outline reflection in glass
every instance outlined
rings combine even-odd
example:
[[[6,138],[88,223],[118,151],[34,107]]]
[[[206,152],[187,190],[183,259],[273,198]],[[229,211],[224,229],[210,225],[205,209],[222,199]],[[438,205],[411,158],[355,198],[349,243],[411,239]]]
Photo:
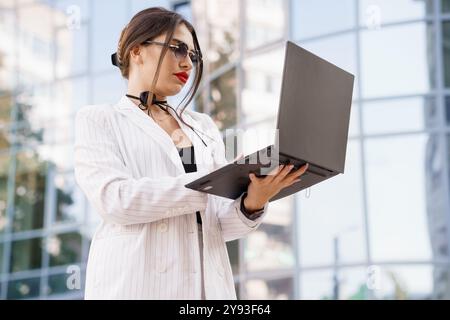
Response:
[[[369,298],[369,290],[367,286],[368,280],[369,270],[365,268],[340,268],[335,270],[329,269],[325,270],[303,271],[300,275],[300,299],[327,300],[333,299],[338,300],[364,300]]]
[[[236,69],[233,68],[211,82],[210,91],[211,110],[210,115],[213,118],[220,131],[236,125],[237,118],[236,85]]]
[[[444,22],[442,25],[442,38],[443,46],[442,51],[443,49],[444,70],[444,75],[445,87],[448,88],[450,87],[450,22]]]
[[[243,62],[244,78],[242,92],[242,109],[243,117],[249,121],[258,121],[271,117],[275,117],[278,111],[281,87],[281,81],[284,59],[284,48],[280,48],[266,53],[260,54],[247,58]]]
[[[292,7],[291,11],[292,27],[293,36],[295,40],[313,37],[334,32],[353,28],[355,24],[355,5],[353,0],[342,0],[338,1],[330,0],[297,0],[291,1]]]
[[[359,20],[361,25],[370,28],[376,28],[383,24],[407,20],[421,19],[428,15],[433,15],[433,3],[436,1],[423,0],[425,1],[405,0],[361,0],[359,6],[360,16]]]
[[[229,257],[232,269],[233,274],[235,275],[239,274],[239,267],[240,263],[239,256],[239,240],[233,240],[235,241],[226,242]]]
[[[20,280],[15,280],[9,281],[8,286],[7,295],[7,299],[20,299],[31,298],[39,296],[40,290],[40,277],[31,278]]]
[[[18,49],[18,65],[20,68],[20,75],[22,80],[27,80],[33,82],[48,82],[53,79],[54,71],[54,67],[53,58],[56,51],[56,45],[53,38],[53,21],[57,19],[64,19],[64,13],[54,9],[50,6],[43,3],[37,3],[32,6],[20,6],[17,8],[18,20]]]
[[[43,141],[47,144],[57,144],[72,143],[74,130],[74,116],[77,110],[81,107],[88,104],[88,79],[85,77],[78,77],[67,80],[57,81],[53,87],[53,93],[51,107],[34,104],[33,107],[34,114],[32,118],[33,123],[40,123],[44,131]],[[52,109],[46,112],[45,108]]]
[[[437,265],[433,267],[433,294],[432,298],[435,299],[444,300],[442,299],[449,300],[450,298],[450,264],[444,265]]]
[[[373,291],[376,299],[391,300],[422,299],[434,299],[433,290],[433,267],[430,265],[422,265],[416,266],[378,266],[378,290]]]
[[[1,243],[0,241],[0,275],[3,274],[3,257],[4,243]]]
[[[55,61],[56,77],[61,78],[83,73],[87,71],[88,61],[88,37],[87,24],[80,24],[73,28],[69,28],[65,25],[59,26],[56,32],[55,44],[57,47]]]
[[[347,146],[345,165],[345,174],[337,176],[313,186],[310,190],[309,197],[306,197],[306,191],[300,192],[297,201],[299,216],[298,235],[300,243],[299,258],[301,266],[334,265],[336,253],[339,257],[339,263],[358,263],[366,260],[366,243],[364,234],[365,230],[363,208],[362,175],[359,140],[350,140]]]
[[[117,51],[117,49],[120,33],[131,18],[128,15],[128,1],[122,0],[111,1],[107,0],[97,0],[92,2],[93,11],[91,16],[96,17],[90,20],[92,28],[91,53],[90,58],[93,71],[95,73],[108,70],[113,71],[117,78],[121,78],[122,77],[119,70],[111,64],[111,54]],[[113,88],[110,92],[116,92]],[[114,16],[114,20],[110,18]]]
[[[333,274],[331,269],[323,269],[325,270],[303,271],[300,274],[300,299],[309,300],[309,299],[318,300],[330,300],[333,296]]]
[[[201,45],[206,43],[207,47],[202,47],[202,51],[205,55],[204,59],[205,63],[209,63],[209,72],[213,71],[228,63],[236,60],[238,55],[239,29],[238,30],[239,4],[239,0],[218,0],[212,1],[201,0],[192,2],[193,18],[195,22],[197,34]]]
[[[54,295],[68,293],[68,294],[73,293],[78,293],[81,295],[84,290],[83,285],[84,273],[81,273],[80,289],[68,287],[68,281],[71,286],[76,284],[75,282],[71,281],[73,273],[63,273],[59,274],[49,275],[48,280],[48,284],[46,292],[49,295]]]
[[[343,69],[357,76],[356,60],[356,39],[354,33],[343,34],[304,42],[299,42],[300,46]],[[358,79],[355,77],[353,92],[353,98],[357,97],[358,91]]]
[[[245,19],[246,25],[245,27],[246,31],[246,49],[251,49],[264,44],[283,38],[285,27],[285,22],[286,20],[284,16],[285,8],[284,6],[285,2],[284,0],[270,0],[266,1],[254,0],[247,0],[245,3],[245,9],[246,15]]]
[[[437,126],[438,123],[436,103],[434,98],[424,97],[413,97],[411,98],[372,102],[364,103],[364,110],[363,117],[365,134],[376,134],[393,133],[409,131],[417,131],[426,130]]]
[[[93,104],[116,103],[126,91],[126,85],[120,73],[113,72],[99,75],[94,77],[93,86]]]
[[[292,240],[294,230],[292,225],[293,197],[287,197],[271,203],[271,213],[260,227],[249,235],[246,239],[245,258],[246,267],[247,271],[255,271],[279,269],[285,269],[293,267],[295,263],[295,259]]]
[[[61,234],[50,236],[47,240],[46,249],[49,254],[50,258],[50,265],[51,267],[60,265],[64,265],[77,263],[81,262],[82,248],[82,239],[81,235],[77,232],[72,232],[70,233]]]
[[[289,300],[294,298],[293,287],[293,278],[289,277],[290,278],[274,279],[271,280],[267,279],[256,279],[248,280],[245,287],[247,295],[245,298],[251,300]]]
[[[445,117],[446,123],[447,124],[445,125],[450,126],[450,97],[446,97],[445,100],[445,113],[446,119]]]
[[[198,112],[202,113],[206,113],[204,101],[204,94],[203,92],[201,93],[197,93],[193,101],[194,101],[194,107],[193,109]]]
[[[376,262],[381,261],[430,260],[432,256],[428,226],[433,223],[446,223],[445,202],[446,196],[443,192],[443,170],[439,147],[436,135],[416,134],[384,138],[371,138],[366,140],[365,152],[367,175],[367,195],[372,259]]]
[[[13,97],[9,95],[0,95],[0,150],[4,149],[9,148],[11,143],[10,138],[8,131],[11,125],[11,113],[13,106]]]
[[[42,248],[41,238],[33,238],[31,239],[12,241],[10,272],[16,272],[41,268],[41,259],[42,255],[41,246]]]
[[[442,12],[446,13],[449,12],[450,12],[450,0],[441,0],[441,6]]]
[[[84,220],[83,196],[77,186],[74,179],[74,175],[72,171],[66,173],[60,172],[55,173],[54,180],[53,178],[56,194],[55,223],[82,223]]]
[[[46,182],[46,164],[36,152],[31,150],[26,150],[17,154],[16,163],[15,188],[15,194],[13,228],[14,232],[37,229],[43,228],[44,214],[44,201]]]
[[[9,150],[2,150],[0,153],[0,235],[5,232],[5,228],[7,227],[7,200],[8,196],[7,192],[8,182],[8,174],[10,167],[10,161]]]
[[[426,93],[435,87],[435,62],[433,50],[434,40],[434,27],[430,24],[420,22],[403,25],[388,27],[377,30],[366,30],[361,32],[362,91],[364,98],[372,97]]]

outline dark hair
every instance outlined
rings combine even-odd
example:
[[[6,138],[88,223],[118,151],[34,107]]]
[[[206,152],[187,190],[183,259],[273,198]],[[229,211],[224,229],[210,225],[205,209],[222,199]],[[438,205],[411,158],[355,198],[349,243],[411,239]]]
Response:
[[[161,7],[151,7],[143,10],[134,15],[130,21],[122,31],[119,39],[116,58],[117,58],[117,63],[123,77],[128,79],[130,62],[130,50],[137,45],[145,45],[143,41],[152,40],[162,34],[168,32],[164,43],[169,44],[172,40],[176,27],[180,24],[184,24],[192,35],[194,44],[194,50],[202,57],[200,46],[193,26],[180,14]],[[181,115],[194,97],[197,91],[201,81],[203,70],[203,62],[201,58],[195,67],[195,77],[192,85],[187,94],[180,103],[180,106],[187,98],[187,101],[180,111],[180,120],[186,125],[192,129],[194,129],[182,119]],[[164,57],[168,49],[168,46],[164,46],[158,61],[157,67],[150,91],[151,96],[149,101],[153,101],[154,94],[154,90],[159,74],[161,65]]]

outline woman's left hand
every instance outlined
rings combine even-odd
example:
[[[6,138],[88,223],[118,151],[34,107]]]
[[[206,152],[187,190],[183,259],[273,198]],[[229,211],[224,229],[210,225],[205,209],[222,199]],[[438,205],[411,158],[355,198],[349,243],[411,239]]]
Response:
[[[256,174],[250,173],[249,176],[251,181],[247,190],[247,196],[244,200],[244,205],[247,211],[256,211],[264,207],[266,203],[283,189],[302,179],[298,178],[305,173],[308,167],[307,163],[295,171],[291,172],[293,165],[286,165],[288,166],[281,165],[270,172],[267,176],[259,178],[254,175]]]

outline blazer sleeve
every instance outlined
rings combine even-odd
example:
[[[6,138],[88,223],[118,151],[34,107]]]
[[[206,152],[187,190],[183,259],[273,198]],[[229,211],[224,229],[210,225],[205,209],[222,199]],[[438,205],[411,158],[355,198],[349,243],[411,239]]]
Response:
[[[249,219],[241,208],[241,202],[246,193],[244,191],[238,198],[234,200],[213,195],[208,195],[213,198],[213,200],[217,209],[216,213],[219,221],[221,231],[225,241],[232,241],[243,237],[252,231],[257,229],[262,222],[263,218],[268,213],[269,202],[267,202],[262,210],[255,213],[254,212],[255,218]],[[216,142],[214,150],[214,162],[219,167],[227,163],[225,152],[225,146],[220,132],[216,125],[209,115],[205,114],[204,115],[208,124],[208,132],[212,134]]]
[[[147,223],[170,217],[191,213],[197,210],[205,210],[207,202],[207,195],[184,187],[184,185],[208,173],[205,169],[175,177],[168,176],[155,179],[146,177],[137,179],[133,178],[123,162],[119,149],[106,114],[105,110],[98,110],[96,106],[89,106],[81,109],[77,112],[75,120],[74,171],[76,182],[85,194],[89,201],[104,220],[122,225]]]

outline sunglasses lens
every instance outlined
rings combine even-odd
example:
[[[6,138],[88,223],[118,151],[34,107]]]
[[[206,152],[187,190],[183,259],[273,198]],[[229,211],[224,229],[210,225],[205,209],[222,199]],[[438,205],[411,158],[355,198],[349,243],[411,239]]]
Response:
[[[199,60],[197,54],[192,53],[191,55],[190,53],[190,58],[193,63],[198,63]]]
[[[176,48],[175,53],[178,59],[179,58],[184,58],[186,57],[188,53],[188,49],[187,45],[183,44],[179,44],[177,50]]]
[[[177,49],[175,51],[176,58],[183,59],[188,55],[188,46],[185,44],[179,44]],[[189,56],[191,60],[193,63],[197,63],[199,61],[198,56],[197,54],[189,52]]]

